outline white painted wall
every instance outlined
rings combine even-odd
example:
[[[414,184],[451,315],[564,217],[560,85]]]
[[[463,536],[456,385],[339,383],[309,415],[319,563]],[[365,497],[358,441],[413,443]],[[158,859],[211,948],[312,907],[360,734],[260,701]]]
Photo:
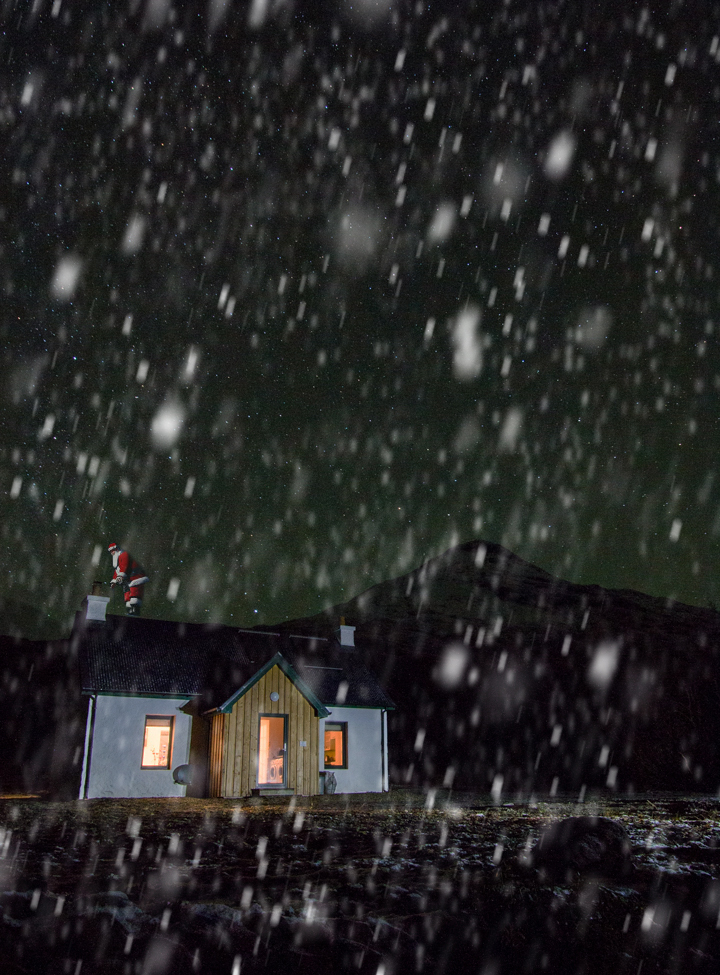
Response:
[[[348,722],[348,769],[328,769],[327,772],[333,771],[337,781],[336,793],[382,792],[388,786],[383,782],[382,735],[383,712],[377,709],[347,708],[332,706],[330,716],[326,719],[320,719],[319,754],[319,770],[324,771],[324,730],[325,720],[331,723],[338,722]],[[385,734],[385,767],[387,779],[387,734]]]
[[[177,709],[187,703],[187,698],[122,697],[98,694],[89,771],[88,798],[105,797],[154,797],[185,796],[186,786],[176,785],[172,778],[172,769],[188,762],[192,718]],[[141,763],[146,715],[170,715],[175,717],[171,759],[170,770],[141,769]]]

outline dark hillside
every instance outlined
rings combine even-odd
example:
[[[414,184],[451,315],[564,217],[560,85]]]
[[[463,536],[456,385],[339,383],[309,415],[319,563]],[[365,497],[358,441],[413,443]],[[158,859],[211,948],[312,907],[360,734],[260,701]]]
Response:
[[[0,716],[0,795],[24,793],[43,794],[60,799],[77,798],[80,780],[80,767],[85,729],[87,702],[81,695],[75,656],[69,641],[45,642],[0,637],[0,660],[2,712]]]
[[[394,780],[415,785],[500,789],[504,792],[570,790],[605,786],[620,790],[671,789],[715,791],[720,783],[718,649],[720,645],[720,615],[712,610],[673,603],[631,591],[572,584],[554,577],[496,544],[472,542],[454,548],[401,577],[382,583],[318,616],[287,622],[275,628],[328,635],[342,616],[357,627],[356,642],[368,665],[381,675],[398,708],[390,720]]]
[[[21,595],[0,595],[0,635],[29,640],[60,640],[67,632],[69,626],[37,607],[37,595],[21,591]]]

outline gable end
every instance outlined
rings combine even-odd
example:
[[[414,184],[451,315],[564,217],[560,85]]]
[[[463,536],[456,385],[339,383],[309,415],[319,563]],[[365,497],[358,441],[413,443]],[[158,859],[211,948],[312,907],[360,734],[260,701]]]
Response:
[[[276,665],[294,685],[300,693],[311,705],[315,710],[319,718],[326,718],[331,713],[320,701],[311,689],[282,655],[279,651],[243,685],[228,698],[225,702],[209,713],[216,713],[229,714],[232,710],[234,704],[244,695],[267,673]]]

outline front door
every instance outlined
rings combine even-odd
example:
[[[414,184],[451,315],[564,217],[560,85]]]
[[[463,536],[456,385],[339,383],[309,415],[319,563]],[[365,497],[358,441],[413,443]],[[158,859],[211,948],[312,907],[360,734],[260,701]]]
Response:
[[[286,787],[287,751],[287,715],[261,715],[259,719],[258,756],[258,787]]]

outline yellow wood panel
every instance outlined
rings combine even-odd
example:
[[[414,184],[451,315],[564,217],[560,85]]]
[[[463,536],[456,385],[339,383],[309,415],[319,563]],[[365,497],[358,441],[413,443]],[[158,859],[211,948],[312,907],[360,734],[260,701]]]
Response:
[[[250,794],[252,786],[251,780],[252,758],[252,710],[249,696],[244,697],[244,734],[243,747],[244,751],[243,772],[243,784],[244,794]]]
[[[278,676],[278,667],[273,667],[267,676],[267,709],[274,713],[278,713],[278,702],[272,702],[270,695],[274,692],[278,692],[279,683]]]
[[[249,692],[250,699],[248,704],[250,711],[250,747],[248,757],[250,767],[249,771],[250,783],[250,788],[255,788],[257,784],[258,735],[259,694],[258,683]]]
[[[243,752],[242,743],[243,726],[244,706],[237,706],[232,709],[235,714],[235,729],[234,742],[232,795],[235,796],[241,795],[240,788],[242,769]],[[239,701],[236,705],[240,705]]]
[[[294,695],[295,707],[294,734],[295,753],[296,785],[296,793],[300,795],[304,795],[304,753],[305,749],[300,745],[300,741],[305,740],[305,727],[304,714],[305,702],[303,697],[296,690]]]
[[[315,719],[313,711],[308,703],[306,710],[305,726],[307,746],[304,750],[305,784],[306,794],[311,796],[315,791],[312,779],[312,751],[311,747],[312,739],[312,729]]]
[[[304,700],[298,700],[296,729],[297,757],[297,793],[301,795],[305,794],[304,754],[305,748],[301,747],[299,743],[301,740],[305,740],[305,704]]]
[[[224,770],[224,779],[223,796],[229,796],[233,794],[233,779],[234,765],[235,743],[235,735],[237,715],[234,708],[226,718],[227,729],[227,743],[226,760]]]
[[[317,720],[310,705],[306,701],[307,706],[306,711],[305,728],[306,732],[305,739],[308,745],[303,749],[304,755],[305,779],[305,788],[307,796],[315,794],[315,788],[312,775],[313,762],[312,761],[312,749],[313,727]]]
[[[237,757],[239,749],[238,746],[239,733],[241,725],[239,723],[241,719],[239,712],[234,709],[235,719],[233,723],[232,752],[231,773],[229,777],[229,795],[237,796],[236,772],[237,768]]]
[[[301,739],[307,742],[309,737],[310,729],[309,715],[313,712],[305,699],[301,697],[299,703],[301,714],[301,720],[298,724],[298,732],[301,733]],[[308,744],[298,750],[300,770],[300,774],[302,783],[302,795],[308,795],[308,776],[307,772],[308,750]]]
[[[243,784],[244,794],[249,794],[252,787],[251,775],[252,761],[252,690],[244,696],[243,701],[244,712],[243,713]]]
[[[252,690],[246,696],[245,702],[246,710],[247,740],[247,754],[246,758],[247,772],[248,790],[251,790],[255,785],[253,778],[255,763],[255,758],[253,749],[257,747],[257,741],[256,736],[257,732],[256,725],[257,724],[256,715],[253,713]]]
[[[279,667],[275,666],[266,674],[234,705],[231,715],[225,717],[225,725],[222,740],[222,795],[247,796],[257,785],[257,759],[259,720],[259,714],[280,714],[288,716],[287,785],[298,794],[309,795],[317,794],[319,787],[318,773],[319,721],[313,709]],[[274,692],[278,694],[278,701],[272,701],[270,695]],[[306,745],[302,748],[299,741],[305,741]]]
[[[244,697],[237,703],[242,705],[243,723],[243,730],[240,745],[242,752],[242,771],[239,788],[239,795],[248,795],[251,789],[250,782],[250,709],[246,697]]]
[[[222,784],[223,741],[224,732],[225,715],[220,714],[215,716],[215,777],[215,793],[218,798],[221,794]]]
[[[252,777],[253,759],[252,748],[253,726],[253,718],[251,702],[251,697],[248,693],[245,698],[245,732],[246,736],[245,745],[246,750],[244,772],[246,783],[247,795],[253,787]]]
[[[215,770],[216,736],[215,732],[217,716],[215,714],[211,720],[211,727],[209,757],[208,782],[208,792],[210,797],[215,797],[216,794],[215,789],[216,785],[215,778]]]
[[[227,721],[227,717],[224,713],[218,716],[218,730],[217,747],[218,751],[217,758],[217,795],[222,796],[223,783],[222,780],[224,757],[225,753],[224,746]]]
[[[222,757],[221,768],[220,791],[221,796],[227,795],[226,788],[226,771],[229,758],[229,726],[228,715],[223,714],[223,736]]]
[[[293,754],[295,774],[295,792],[299,795],[303,795],[303,750],[299,743],[303,738],[304,731],[303,714],[303,705],[301,699],[295,698],[295,719],[293,722]]]
[[[319,760],[320,742],[319,738],[320,730],[320,725],[319,718],[317,718],[314,723],[313,729],[314,737],[313,753],[314,783],[314,790],[313,794],[319,794],[320,789],[319,772]]]
[[[300,795],[306,795],[306,790],[304,760],[306,748],[300,747],[299,740],[305,740],[306,728],[306,713],[304,700],[300,700],[298,704],[297,737],[298,737],[297,758],[298,771],[297,780],[297,790]]]
[[[221,796],[222,780],[223,745],[224,727],[224,720],[225,716],[221,714],[215,714],[213,718],[211,736],[211,776],[210,793],[213,797],[217,797]]]
[[[208,770],[208,793],[210,797],[215,797],[215,785],[216,785],[214,777],[215,768],[214,755],[215,751],[214,746],[216,740],[211,728]],[[214,718],[211,725],[215,724]]]
[[[270,696],[273,682],[273,676],[272,671],[264,676],[263,689],[262,710],[267,711],[272,711],[274,704],[271,700]]]
[[[279,698],[278,703],[279,713],[288,714],[288,707],[289,697],[288,688],[291,687],[290,683],[278,667],[278,674],[282,676],[281,680],[279,676],[278,687]]]
[[[272,671],[264,676],[262,683],[262,698],[261,705],[263,710],[267,711],[271,710],[273,705],[270,698],[272,682]]]
[[[217,714],[213,716],[211,735],[211,793],[214,797],[219,796],[219,776],[222,756],[221,755],[222,744],[221,725],[221,716]]]
[[[311,720],[310,737],[308,743],[309,748],[310,782],[310,794],[315,796],[319,791],[319,720],[313,713]]]
[[[232,781],[232,796],[238,795],[238,782],[240,775],[242,760],[242,708],[234,707],[233,710],[235,714],[235,742],[233,746],[232,761],[233,768]]]
[[[244,742],[245,724],[246,702],[238,702],[237,719],[236,736],[235,786],[235,795],[242,795],[241,789],[243,770],[243,764],[245,752]]]
[[[289,692],[289,705],[288,709],[289,719],[289,745],[288,752],[289,768],[288,783],[289,787],[294,789],[297,794],[299,790],[297,745],[298,737],[298,729],[297,725],[298,717],[298,696],[293,687]]]

